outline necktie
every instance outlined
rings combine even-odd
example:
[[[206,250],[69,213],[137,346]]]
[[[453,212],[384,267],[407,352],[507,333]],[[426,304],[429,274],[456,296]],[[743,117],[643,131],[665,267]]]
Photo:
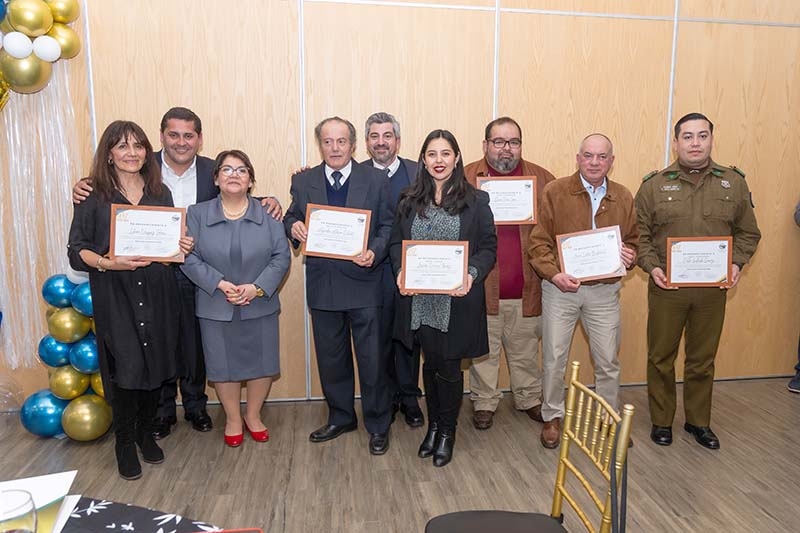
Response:
[[[384,169],[384,171],[387,176],[387,177],[391,177],[390,174],[391,174],[390,167],[389,169],[388,167]]]
[[[341,188],[342,184],[341,182],[342,174],[342,173],[337,170],[332,173],[332,176],[334,180],[333,189],[337,191]]]

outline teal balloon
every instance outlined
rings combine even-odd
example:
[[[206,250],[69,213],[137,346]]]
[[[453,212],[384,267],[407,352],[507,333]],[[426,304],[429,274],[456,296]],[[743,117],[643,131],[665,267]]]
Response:
[[[59,367],[70,363],[70,350],[73,344],[67,343],[63,343],[55,339],[50,335],[45,335],[40,341],[38,347],[38,354],[43,363],[52,367]]]
[[[71,294],[71,304],[77,311],[86,316],[93,316],[93,306],[90,286],[88,282],[78,285]]]
[[[91,374],[99,371],[99,364],[96,339],[91,332],[82,339],[72,345],[69,352],[69,363],[78,371],[85,374]]]
[[[5,17],[7,9],[4,2],[1,0],[0,1],[0,21]]]
[[[52,437],[64,433],[61,421],[63,412],[70,401],[57,398],[50,390],[44,389],[32,394],[26,399],[20,411],[20,419],[23,427],[31,433],[41,437]]]
[[[71,297],[72,293],[77,286],[68,279],[66,275],[62,274],[58,274],[48,278],[44,283],[42,287],[42,296],[47,303],[56,307],[62,308],[71,306]]]

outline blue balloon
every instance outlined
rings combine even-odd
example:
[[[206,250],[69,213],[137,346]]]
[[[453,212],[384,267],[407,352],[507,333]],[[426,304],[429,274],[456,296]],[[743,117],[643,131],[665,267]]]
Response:
[[[78,312],[86,316],[93,316],[93,308],[91,290],[88,282],[78,285],[71,294],[71,304]]]
[[[7,9],[5,3],[1,0],[0,1],[0,21],[2,21],[6,14]]]
[[[47,303],[53,306],[62,308],[71,306],[71,297],[72,293],[77,286],[69,280],[65,274],[59,274],[50,277],[45,281],[42,287],[42,296]]]
[[[38,347],[38,354],[41,360],[47,365],[53,367],[59,367],[70,363],[69,354],[72,344],[59,342],[50,335],[45,335],[40,341]]]
[[[96,373],[99,369],[99,364],[96,340],[95,336],[91,332],[82,339],[73,344],[69,352],[69,361],[76,370],[82,373],[87,374]]]
[[[70,402],[58,398],[48,389],[44,389],[30,395],[24,402],[20,412],[21,424],[30,432],[41,437],[52,437],[64,432],[61,421],[63,411]]]

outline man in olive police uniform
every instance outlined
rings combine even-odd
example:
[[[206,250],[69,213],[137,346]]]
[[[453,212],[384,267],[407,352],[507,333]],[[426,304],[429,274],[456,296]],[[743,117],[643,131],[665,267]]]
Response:
[[[681,337],[685,330],[684,394],[685,428],[704,448],[719,449],[719,440],[710,427],[711,406],[715,359],[724,320],[727,291],[738,283],[742,269],[756,250],[760,235],[744,173],[735,167],[722,166],[712,161],[713,123],[701,113],[690,113],[676,122],[673,145],[678,157],[668,168],[646,175],[635,198],[640,236],[638,265],[649,274],[647,339],[648,345],[648,362],[647,373],[649,406],[652,424],[651,439],[657,444],[666,446],[672,443],[671,427],[676,409],[675,362]],[[668,237],[713,237],[733,236],[732,277],[722,289],[714,287],[686,287],[671,289],[666,286],[666,241]]]

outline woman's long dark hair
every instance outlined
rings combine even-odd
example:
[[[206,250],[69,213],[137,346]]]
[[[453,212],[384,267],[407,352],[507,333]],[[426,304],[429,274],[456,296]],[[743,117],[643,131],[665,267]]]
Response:
[[[425,210],[431,205],[436,203],[435,197],[436,189],[434,181],[424,164],[424,156],[430,143],[435,139],[444,139],[450,146],[458,158],[456,165],[451,176],[443,186],[441,200],[438,205],[451,215],[461,214],[468,200],[474,196],[475,190],[465,177],[463,160],[459,146],[453,134],[447,130],[438,129],[430,132],[423,143],[419,157],[416,179],[413,185],[403,191],[399,199],[398,209],[407,215],[413,210],[419,216],[424,217]]]
[[[114,189],[119,188],[119,180],[114,165],[109,163],[112,148],[122,140],[130,138],[141,144],[146,150],[144,164],[140,170],[140,174],[144,181],[144,193],[153,196],[161,196],[163,189],[161,170],[155,158],[151,144],[142,128],[134,122],[118,120],[111,123],[104,131],[98,143],[90,173],[93,188],[102,200],[111,201]]]

